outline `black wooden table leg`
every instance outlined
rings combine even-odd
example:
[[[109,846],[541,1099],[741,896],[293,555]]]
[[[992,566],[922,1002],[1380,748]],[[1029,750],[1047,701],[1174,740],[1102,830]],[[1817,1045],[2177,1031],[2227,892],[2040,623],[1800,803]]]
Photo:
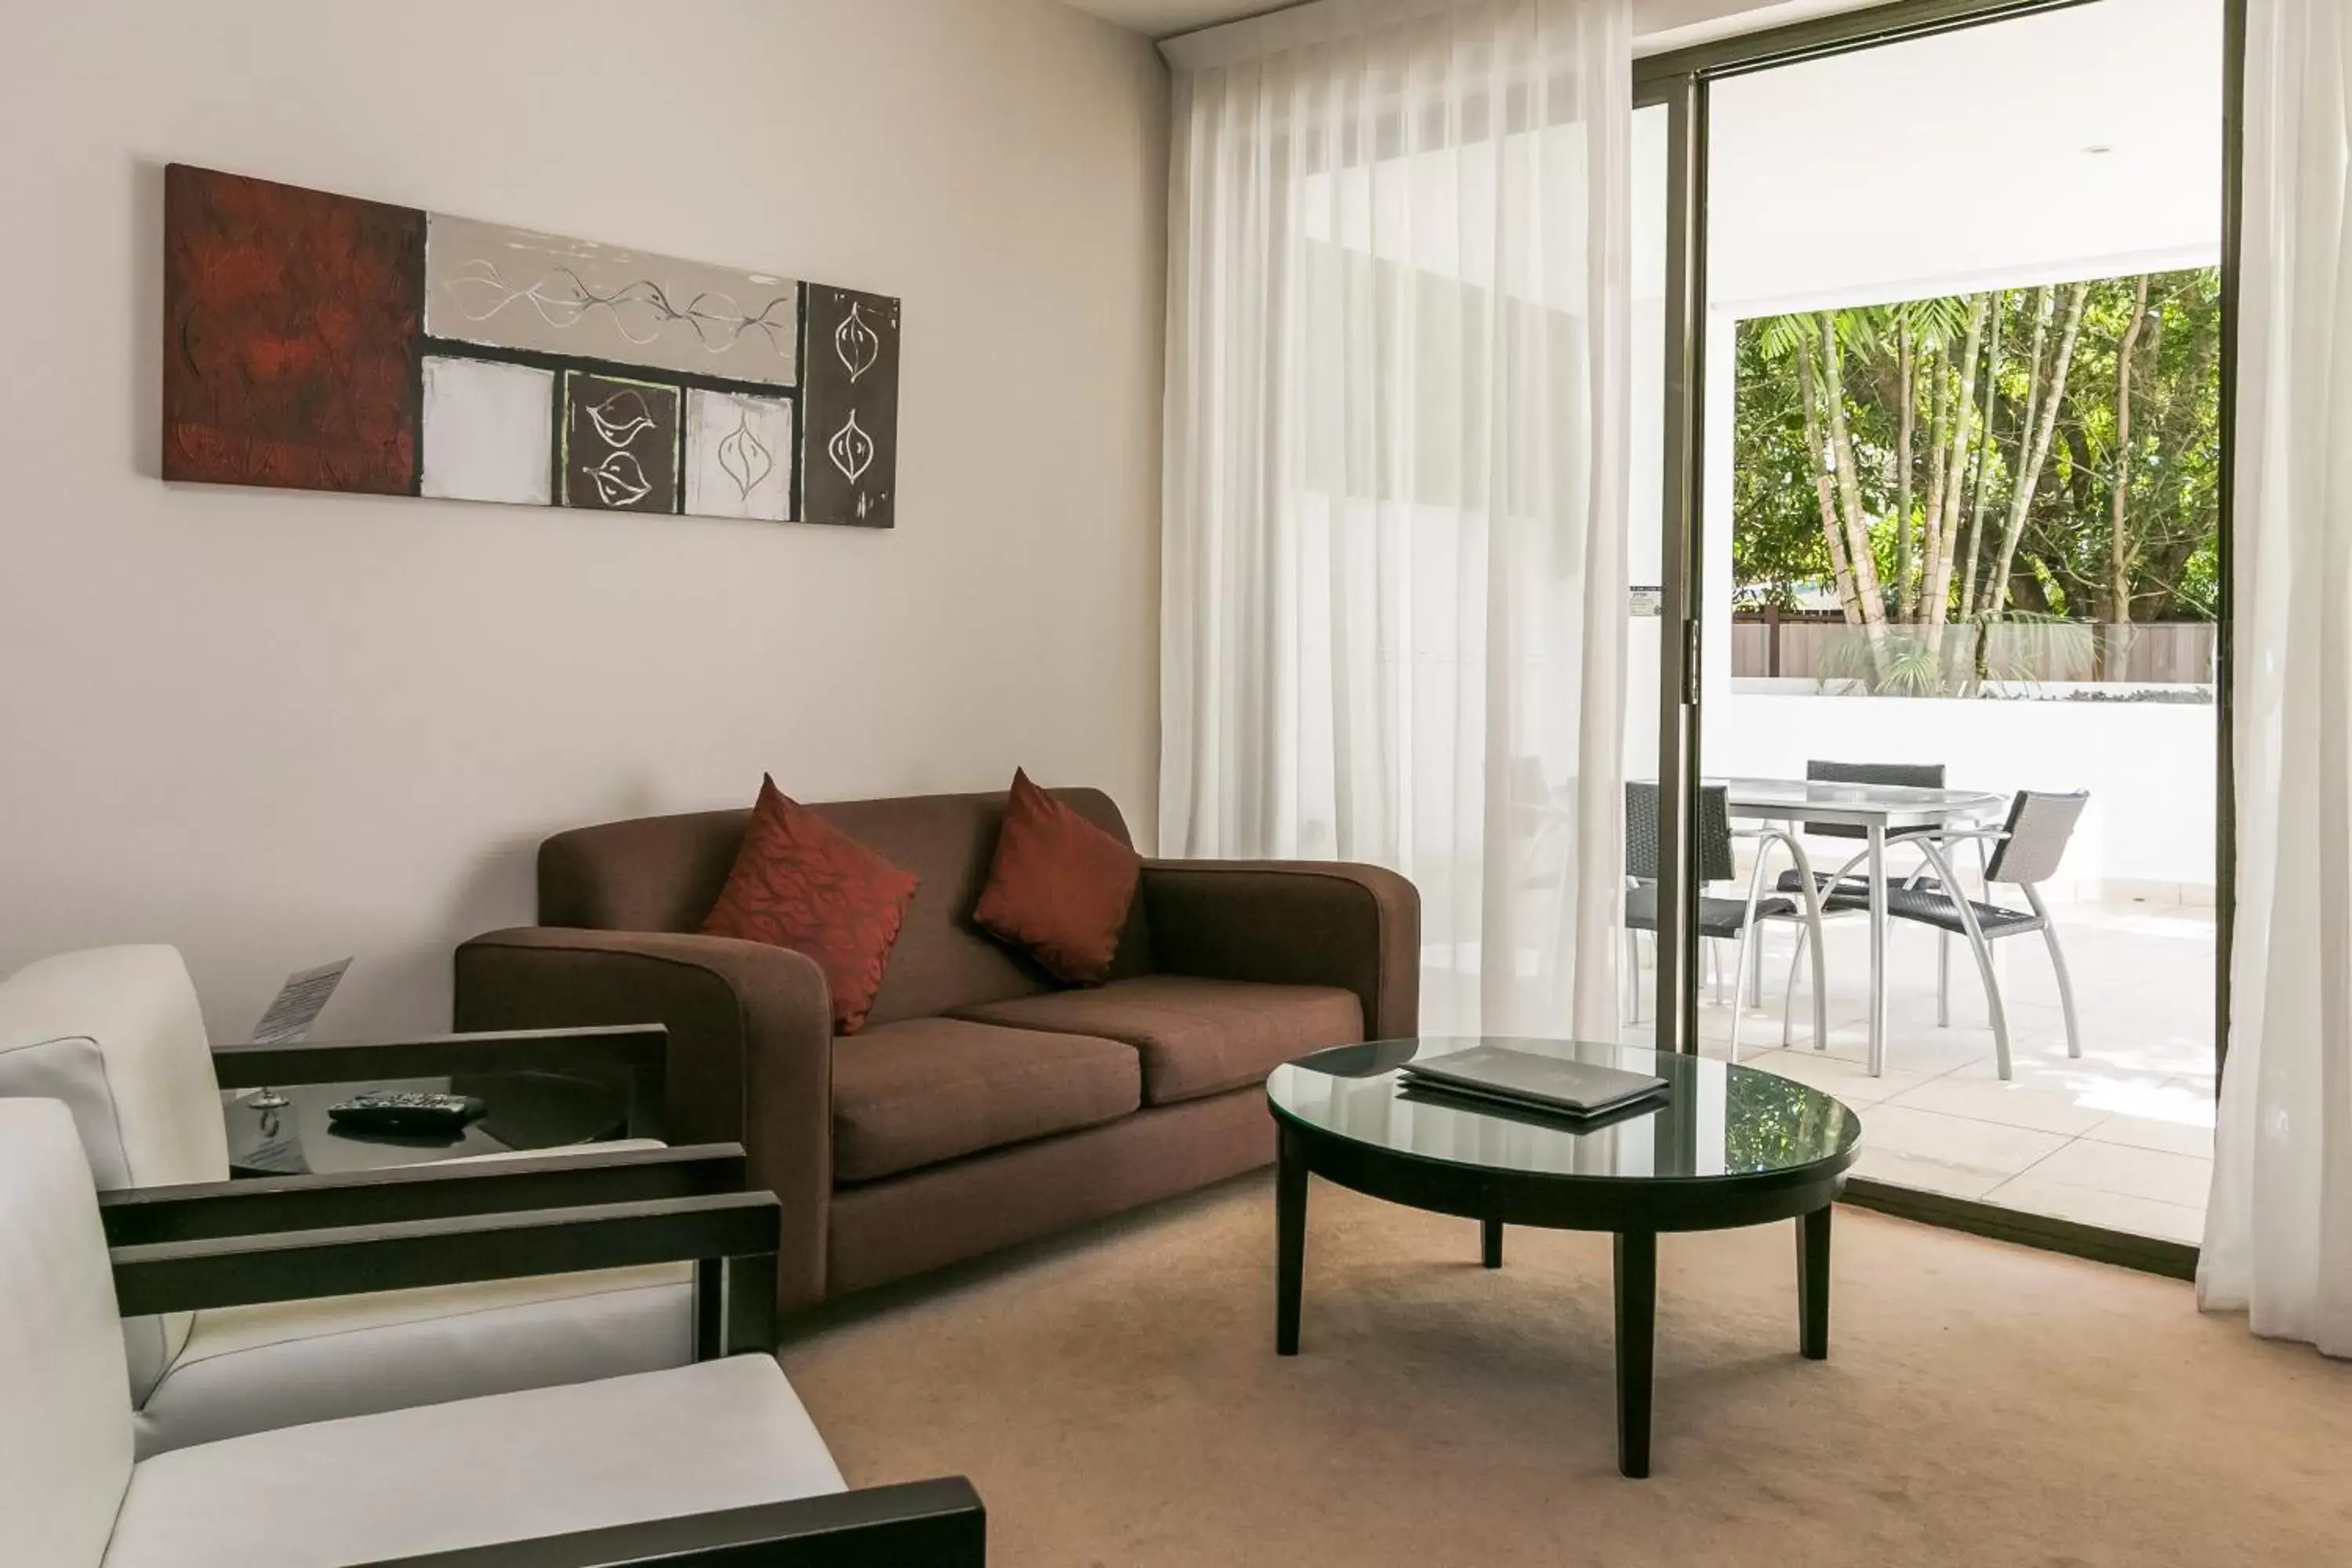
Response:
[[[1297,1135],[1285,1126],[1279,1134],[1277,1166],[1277,1257],[1276,1347],[1278,1355],[1297,1355],[1298,1345],[1306,1218],[1307,1170]]]
[[[1799,1217],[1797,1224],[1801,1352],[1807,1359],[1826,1360],[1828,1352],[1831,1243],[1832,1205],[1826,1205]]]
[[[1654,1232],[1617,1233],[1614,1239],[1615,1323],[1619,1465],[1622,1476],[1639,1479],[1649,1475],[1656,1283],[1656,1236]]]
[[[1495,1269],[1502,1267],[1503,1226],[1500,1221],[1488,1219],[1481,1221],[1482,1262],[1486,1268]]]

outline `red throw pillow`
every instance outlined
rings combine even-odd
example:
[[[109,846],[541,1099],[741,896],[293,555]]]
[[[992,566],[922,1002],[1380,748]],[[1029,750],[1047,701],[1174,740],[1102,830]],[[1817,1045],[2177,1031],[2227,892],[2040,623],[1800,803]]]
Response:
[[[844,1035],[858,1032],[871,1008],[919,879],[780,792],[765,774],[754,814],[726,885],[701,928],[703,933],[759,942],[799,951],[816,962],[827,980],[836,1028]]]
[[[1002,940],[1028,952],[1045,971],[1066,983],[1097,984],[1108,974],[1139,884],[1141,860],[1132,848],[1016,772],[987,883],[973,913],[974,922]]]

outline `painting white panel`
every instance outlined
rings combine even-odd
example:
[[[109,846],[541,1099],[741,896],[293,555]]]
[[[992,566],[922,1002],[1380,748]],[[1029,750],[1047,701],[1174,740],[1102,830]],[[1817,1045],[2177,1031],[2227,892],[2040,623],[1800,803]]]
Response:
[[[687,409],[685,511],[689,514],[785,521],[789,517],[793,446],[792,406],[783,401],[695,389],[688,391]]]
[[[425,331],[434,338],[586,358],[782,386],[796,384],[799,287],[793,279],[696,263],[669,257],[433,214],[426,217]]]
[[[472,360],[427,356],[423,363],[423,456],[420,489],[423,496],[545,505],[551,500],[552,373],[532,367]]]

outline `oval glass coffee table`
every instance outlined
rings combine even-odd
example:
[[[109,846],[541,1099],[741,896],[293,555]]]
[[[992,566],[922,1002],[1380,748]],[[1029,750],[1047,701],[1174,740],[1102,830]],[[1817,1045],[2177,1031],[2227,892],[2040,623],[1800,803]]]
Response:
[[[1485,1265],[1498,1268],[1506,1224],[1613,1232],[1619,1467],[1629,1478],[1648,1475],[1658,1233],[1744,1226],[1796,1219],[1801,1353],[1815,1361],[1827,1357],[1831,1207],[1857,1153],[1860,1119],[1835,1099],[1778,1075],[1689,1056],[1612,1046],[1519,1038],[1433,1037],[1332,1047],[1276,1069],[1267,1082],[1268,1101],[1279,1131],[1276,1352],[1297,1353],[1308,1173],[1394,1204],[1481,1220]],[[1668,1081],[1665,1096],[1584,1121],[1469,1102],[1401,1081],[1397,1068],[1484,1043],[1657,1076]]]

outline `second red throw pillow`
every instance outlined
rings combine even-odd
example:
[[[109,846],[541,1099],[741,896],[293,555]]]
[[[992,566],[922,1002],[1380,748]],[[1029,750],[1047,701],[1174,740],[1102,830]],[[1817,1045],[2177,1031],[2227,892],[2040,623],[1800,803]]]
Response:
[[[1066,982],[1095,984],[1108,976],[1139,881],[1141,860],[1132,848],[1016,772],[986,886],[972,914],[975,923],[1009,944],[1024,949],[1046,972]]]

